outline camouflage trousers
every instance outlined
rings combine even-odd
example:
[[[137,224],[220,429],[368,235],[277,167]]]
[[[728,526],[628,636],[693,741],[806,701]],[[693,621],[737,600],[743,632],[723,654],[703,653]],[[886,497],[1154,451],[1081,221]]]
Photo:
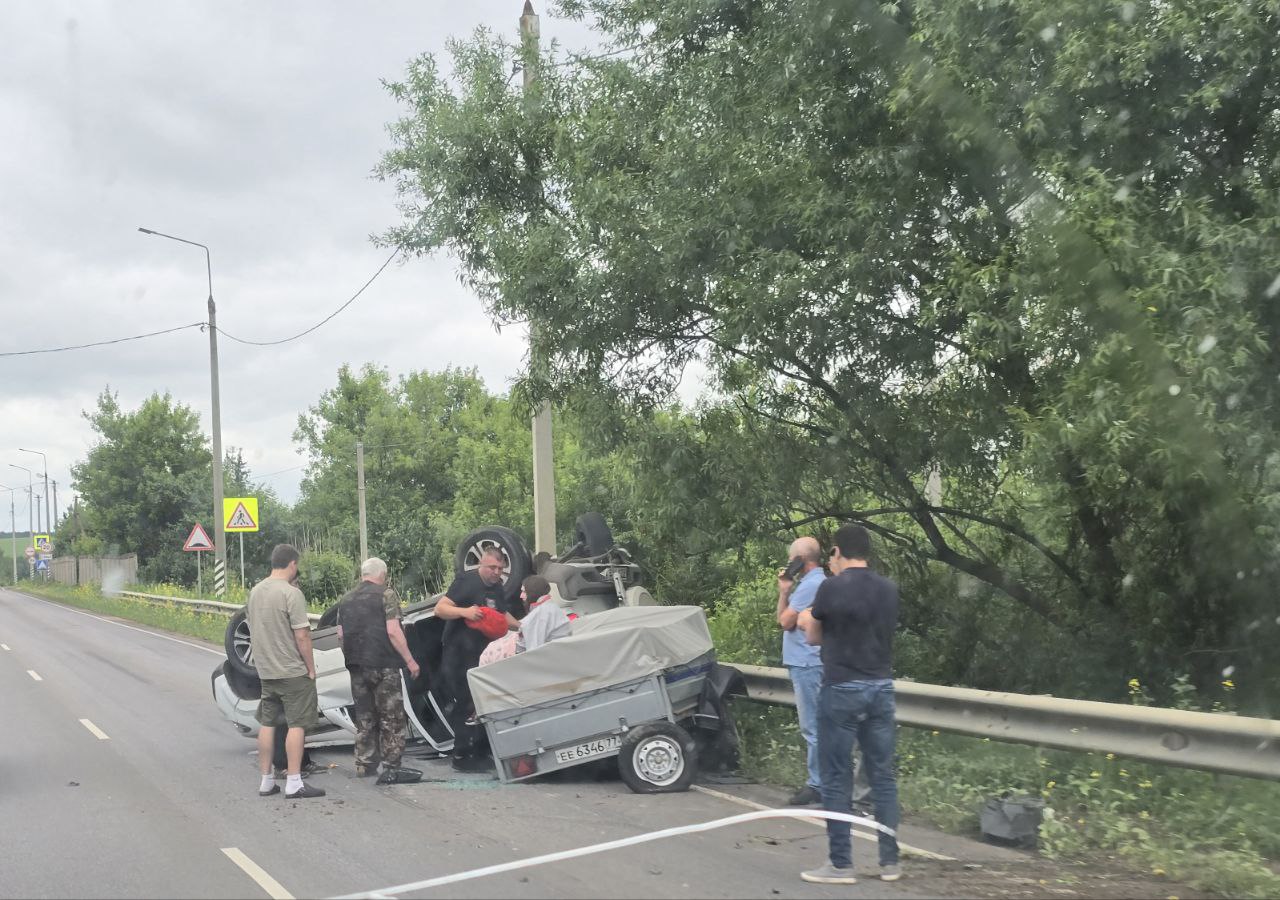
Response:
[[[402,694],[400,669],[351,666],[349,670],[355,710],[356,737],[355,742],[355,762],[357,766],[373,768],[379,759],[389,766],[399,766],[405,746],[406,718]]]

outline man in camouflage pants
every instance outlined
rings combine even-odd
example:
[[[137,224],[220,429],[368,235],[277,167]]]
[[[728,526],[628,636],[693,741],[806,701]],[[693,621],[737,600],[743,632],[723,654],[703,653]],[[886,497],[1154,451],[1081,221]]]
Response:
[[[386,584],[387,568],[384,560],[374,557],[365,561],[361,568],[362,581],[340,601],[338,616],[339,633],[350,678],[356,716],[355,760],[357,775],[364,777],[375,774],[380,759],[383,767],[376,784],[413,783],[421,780],[421,771],[400,767],[405,744],[406,719],[401,688],[401,667],[408,668],[411,677],[416,678],[421,670],[409,650],[402,626],[399,598]]]

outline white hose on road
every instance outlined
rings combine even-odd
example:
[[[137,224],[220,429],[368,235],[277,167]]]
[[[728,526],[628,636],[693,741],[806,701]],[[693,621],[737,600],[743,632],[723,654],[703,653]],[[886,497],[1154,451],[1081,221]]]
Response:
[[[566,860],[685,834],[703,832],[752,821],[775,818],[811,819],[818,818],[865,826],[893,836],[895,831],[868,818],[821,810],[772,809],[736,815],[702,823],[674,827],[578,848],[541,855],[405,884],[338,897],[333,900],[353,900],[357,898],[387,898],[413,891],[423,890],[553,862]]]

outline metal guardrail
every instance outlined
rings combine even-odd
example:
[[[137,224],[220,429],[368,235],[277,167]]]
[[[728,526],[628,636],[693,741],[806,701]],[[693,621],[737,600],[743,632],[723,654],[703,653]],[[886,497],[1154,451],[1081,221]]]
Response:
[[[118,595],[159,602],[172,603],[196,608],[202,611],[230,616],[244,608],[243,604],[234,604],[211,600],[183,598],[160,595],[154,595],[129,591],[119,591]],[[320,620],[321,615],[308,613],[308,619],[314,624]]]
[[[1280,721],[1266,719],[942,686],[895,680],[896,718],[900,725],[1076,751],[1108,752],[1129,758],[1206,771],[1280,780]],[[733,664],[743,674],[750,700],[794,707],[793,687],[785,669]],[[159,602],[173,603],[229,616],[242,609],[242,605],[122,591],[121,595]],[[314,624],[321,616],[309,613]]]
[[[932,685],[899,680],[895,681],[896,717],[900,724],[998,740],[1080,751],[1108,752],[1131,758],[1194,769],[1268,779],[1280,779],[1280,721],[1266,719]],[[743,673],[751,700],[795,706],[792,684],[785,670],[747,665],[734,665]]]

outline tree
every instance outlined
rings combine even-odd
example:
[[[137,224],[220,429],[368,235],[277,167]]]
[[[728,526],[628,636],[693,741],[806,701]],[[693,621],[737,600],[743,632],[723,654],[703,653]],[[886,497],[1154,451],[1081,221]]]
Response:
[[[194,410],[175,402],[169,394],[152,394],[133,413],[121,410],[116,395],[108,389],[99,396],[96,409],[84,413],[99,438],[84,460],[72,466],[74,486],[80,496],[80,542],[91,535],[109,552],[136,552],[143,566],[162,557],[171,561],[152,574],[162,577],[172,576],[179,558],[172,555],[180,547],[190,525],[192,510],[201,494],[209,495],[210,453]]]
[[[413,253],[448,248],[497,320],[531,322],[549,367],[522,386],[530,398],[606,390],[636,407],[637,420],[663,403],[694,358],[741,416],[716,424],[764,487],[734,495],[740,519],[765,514],[775,530],[860,520],[932,584],[946,571],[989,589],[1011,617],[1056,635],[1056,646],[1102,653],[1108,679],[1125,670],[1159,678],[1184,670],[1211,684],[1226,665],[1273,673],[1269,580],[1276,569],[1277,451],[1273,409],[1280,389],[1280,330],[1274,262],[1280,241],[1280,97],[1275,86],[1280,20],[1276,3],[1120,4],[1036,0],[974,5],[762,0],[565,0],[563,13],[592,18],[617,51],[595,59],[535,57],[485,33],[453,46],[451,74],[424,56],[390,90],[407,108],[379,171],[399,186],[405,218],[385,239]],[[513,57],[536,71],[535,86],[522,96],[508,85]],[[793,476],[762,471],[757,459],[790,468]],[[942,472],[941,493],[926,489],[934,472]]]

